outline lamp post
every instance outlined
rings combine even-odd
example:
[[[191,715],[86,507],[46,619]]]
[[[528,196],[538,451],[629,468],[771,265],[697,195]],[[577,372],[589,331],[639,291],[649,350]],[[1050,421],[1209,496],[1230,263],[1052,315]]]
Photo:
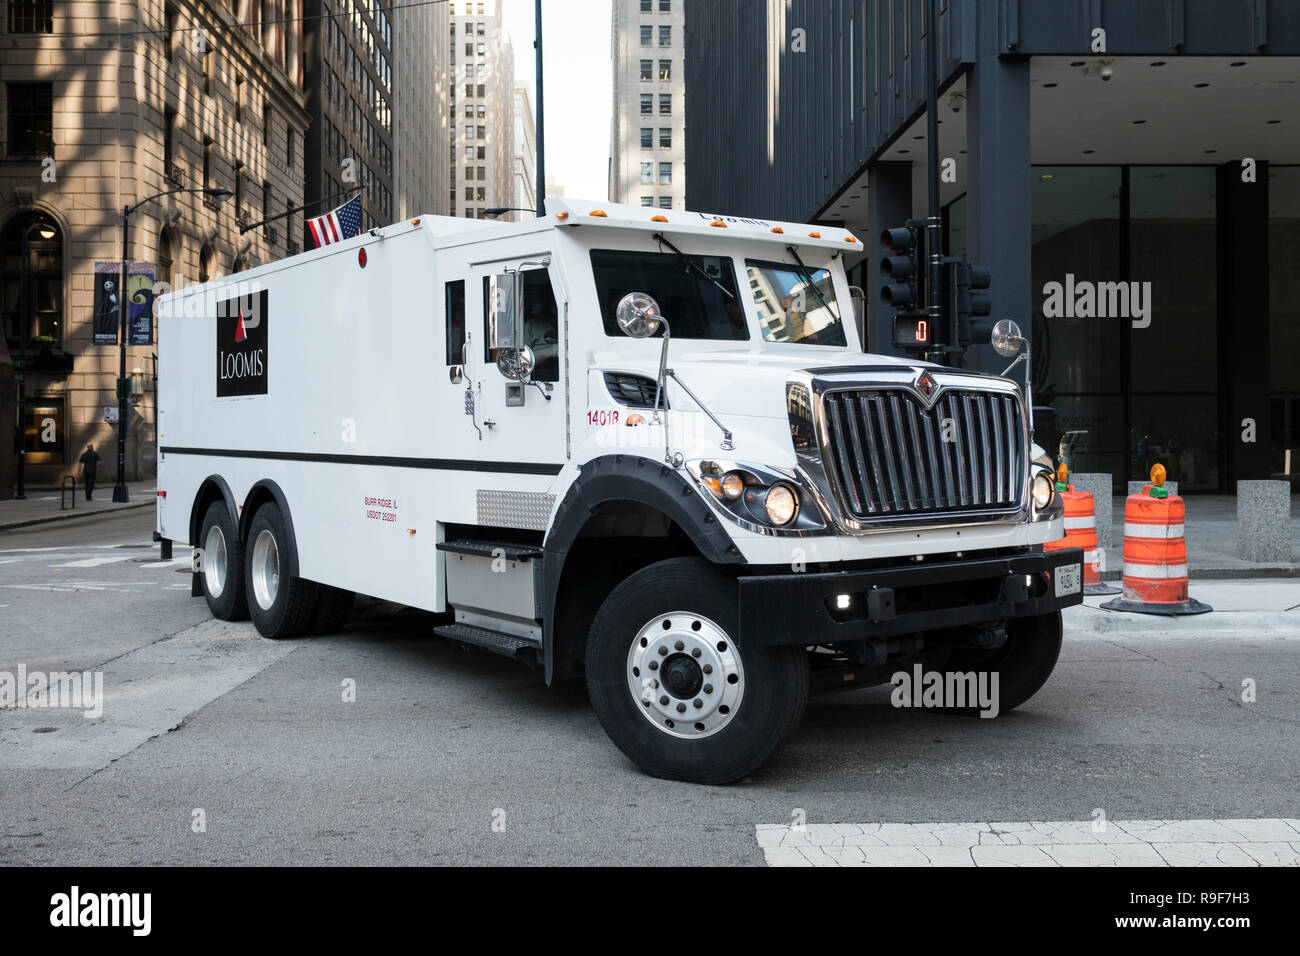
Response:
[[[494,218],[510,211],[515,211],[533,213],[539,216],[544,215],[531,208],[519,207],[490,207],[483,210],[485,216]]]
[[[537,146],[536,169],[536,214],[539,218],[545,215],[545,148],[543,51],[542,0],[535,0],[535,81],[537,91],[535,125]]]
[[[124,207],[122,218],[122,260],[118,292],[119,298],[119,373],[117,385],[118,409],[117,474],[112,500],[116,503],[124,503],[129,500],[125,479],[125,446],[128,394],[126,383],[126,352],[129,335],[127,323],[127,286],[129,262],[128,248],[129,242],[129,216],[146,203],[166,196],[189,193],[201,193],[221,203],[233,195],[230,190],[215,188],[189,188],[163,191],[142,199],[133,206]]]
[[[22,273],[21,316],[21,338],[20,353],[22,360],[22,371],[18,378],[18,423],[17,428],[19,440],[15,499],[25,499],[25,465],[26,443],[25,400],[27,365],[27,351],[30,321],[29,315],[30,305],[28,290],[29,282],[29,239],[33,230],[38,230],[42,239],[52,239],[56,233],[55,228],[48,223],[39,220],[28,225],[22,236],[21,245]]]

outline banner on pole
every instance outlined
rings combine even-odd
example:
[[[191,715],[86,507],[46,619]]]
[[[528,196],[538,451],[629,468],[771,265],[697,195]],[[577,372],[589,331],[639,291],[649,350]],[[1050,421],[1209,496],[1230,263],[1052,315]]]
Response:
[[[95,262],[93,309],[93,345],[117,345],[119,338],[119,310],[118,287],[120,279],[121,264],[117,262]]]

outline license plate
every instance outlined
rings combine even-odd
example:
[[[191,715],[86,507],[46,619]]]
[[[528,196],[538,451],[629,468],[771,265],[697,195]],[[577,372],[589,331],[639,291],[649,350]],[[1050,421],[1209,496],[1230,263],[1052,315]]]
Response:
[[[1059,598],[1068,595],[1079,593],[1081,588],[1082,565],[1059,566],[1055,573],[1055,596]]]

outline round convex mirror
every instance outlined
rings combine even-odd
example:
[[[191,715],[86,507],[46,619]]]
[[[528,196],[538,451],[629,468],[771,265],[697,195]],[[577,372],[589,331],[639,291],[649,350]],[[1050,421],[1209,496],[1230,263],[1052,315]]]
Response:
[[[532,349],[528,346],[523,346],[517,349],[498,349],[497,367],[504,377],[517,381],[526,382],[530,380],[536,364],[535,355]]]
[[[627,335],[634,338],[646,338],[656,333],[662,324],[659,318],[659,307],[654,298],[644,292],[630,292],[621,299],[616,310],[616,316],[619,327]]]
[[[991,344],[998,353],[1005,357],[1011,357],[1016,355],[1026,343],[1017,324],[1013,320],[1005,319],[996,323],[991,333]]]

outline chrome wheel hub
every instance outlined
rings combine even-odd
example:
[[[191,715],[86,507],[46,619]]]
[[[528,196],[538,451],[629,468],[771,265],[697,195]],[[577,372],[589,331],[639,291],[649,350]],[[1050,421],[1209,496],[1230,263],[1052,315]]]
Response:
[[[212,525],[205,536],[201,558],[205,584],[208,594],[215,598],[223,593],[226,585],[228,556],[225,538],[220,526]]]
[[[280,576],[280,565],[277,545],[274,534],[269,529],[263,529],[257,536],[253,546],[252,565],[253,591],[258,604],[264,610],[270,610],[276,600]]]
[[[657,616],[638,629],[626,659],[628,686],[642,715],[661,731],[675,737],[693,739],[707,737],[720,731],[734,718],[744,694],[744,670],[737,650],[727,632],[705,616],[686,611],[674,611]]]

